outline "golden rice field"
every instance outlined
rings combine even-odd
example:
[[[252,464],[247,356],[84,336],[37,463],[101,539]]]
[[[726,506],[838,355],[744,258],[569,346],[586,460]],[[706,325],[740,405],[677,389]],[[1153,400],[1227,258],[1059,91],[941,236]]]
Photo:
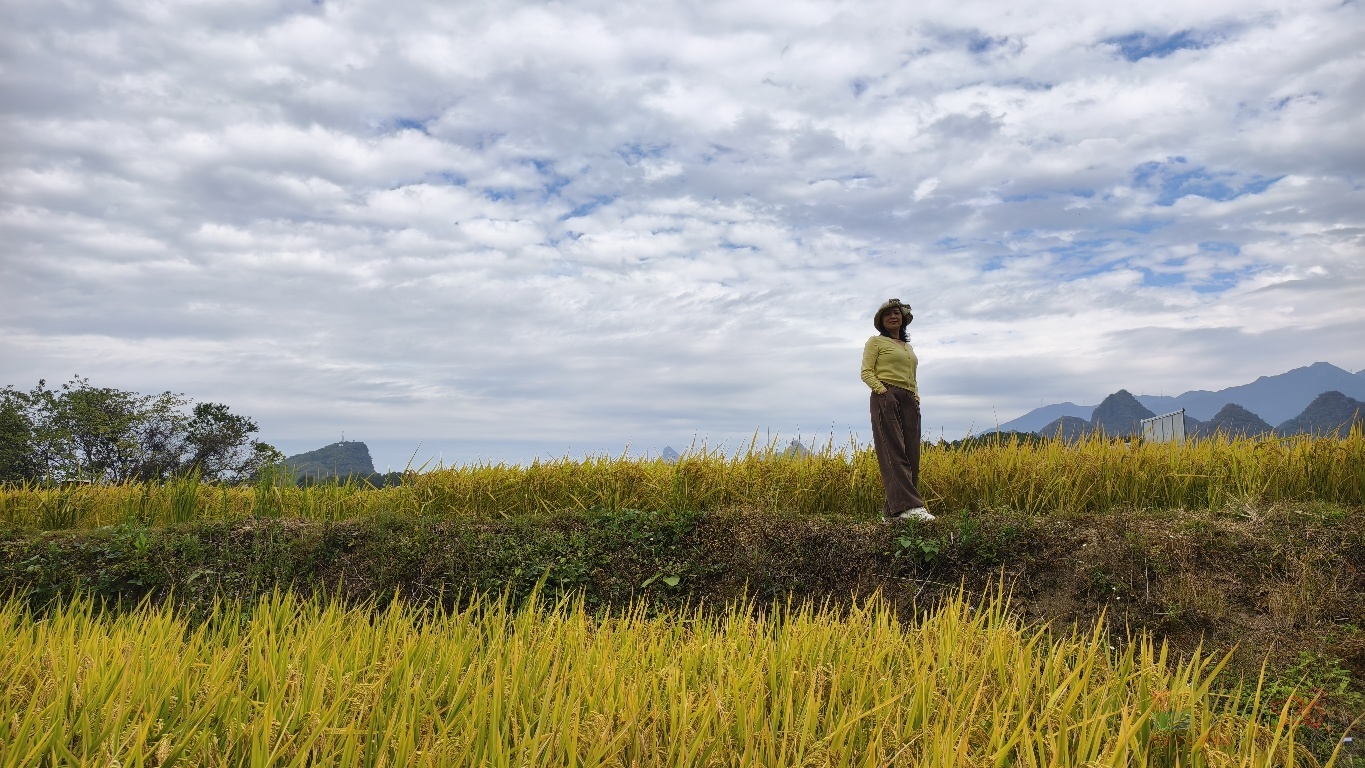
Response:
[[[1145,635],[1117,642],[1096,628],[1064,633],[1022,624],[999,596],[978,604],[958,594],[908,625],[878,599],[843,613],[802,608],[663,611],[638,606],[604,614],[568,599],[552,605],[478,598],[457,611],[420,608],[398,601],[384,608],[276,593],[253,603],[218,603],[207,618],[190,622],[167,602],[103,611],[83,596],[37,608],[22,596],[0,598],[0,766],[136,766],[1242,766],[1318,764],[1301,742],[1312,730],[1303,705],[1266,680],[1231,680],[1218,653],[1172,658]],[[339,519],[388,514],[487,517],[594,508],[733,510],[872,516],[881,510],[881,488],[874,455],[867,447],[827,445],[804,458],[784,457],[770,444],[735,453],[693,450],[676,463],[619,457],[446,468],[410,475],[400,487],[205,484],[189,479],[162,484],[0,488],[0,525],[55,530],[129,523],[156,525],[258,516]],[[1339,439],[1197,441],[1181,446],[1102,441],[925,448],[921,484],[933,510],[1007,507],[1028,513],[1097,512],[1123,508],[1218,508],[1235,501],[1319,501],[1355,506],[1365,503],[1365,434]]]
[[[649,617],[640,609],[609,618],[591,615],[573,601],[509,610],[505,601],[485,600],[453,613],[419,611],[398,603],[383,611],[276,593],[248,606],[219,604],[208,621],[190,626],[165,606],[102,614],[79,598],[36,617],[16,599],[0,605],[0,766],[7,768],[66,765],[159,766],[1280,766],[1316,764],[1296,741],[1301,725],[1293,706],[1263,701],[1258,681],[1217,687],[1222,660],[1204,654],[1173,662],[1146,637],[1115,649],[1099,630],[1056,635],[1019,624],[999,597],[977,605],[957,595],[907,627],[877,600],[843,613],[788,608],[761,615],[742,609]]]
[[[784,458],[771,444],[729,454],[703,449],[691,451],[676,463],[625,457],[567,458],[524,465],[487,464],[413,473],[401,487],[372,490],[353,485],[298,488],[289,485],[219,486],[184,480],[166,484],[48,488],[0,488],[0,524],[48,529],[87,528],[125,522],[148,525],[261,516],[341,519],[374,514],[511,515],[593,507],[696,510],[735,509],[871,516],[881,511],[882,489],[874,455],[869,447],[828,445],[801,459]],[[1076,445],[1054,440],[1033,446],[1009,442],[966,450],[929,446],[924,450],[921,487],[932,509],[1007,507],[1028,513],[1105,511],[1117,508],[1217,508],[1233,501],[1323,501],[1351,505],[1365,504],[1365,435],[1358,429],[1345,439],[1199,440],[1183,446],[1090,440]]]

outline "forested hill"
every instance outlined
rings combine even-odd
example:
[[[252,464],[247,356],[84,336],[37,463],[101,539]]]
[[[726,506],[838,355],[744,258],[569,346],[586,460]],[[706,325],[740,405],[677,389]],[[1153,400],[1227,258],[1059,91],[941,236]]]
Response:
[[[342,441],[311,451],[287,457],[283,463],[292,470],[296,478],[324,479],[333,477],[368,476],[375,474],[373,462],[367,446],[363,441]]]

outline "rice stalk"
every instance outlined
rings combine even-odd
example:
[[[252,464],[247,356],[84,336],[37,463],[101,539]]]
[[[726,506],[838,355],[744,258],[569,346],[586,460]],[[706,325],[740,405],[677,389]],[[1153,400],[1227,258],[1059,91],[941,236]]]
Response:
[[[269,482],[229,487],[183,479],[166,483],[48,487],[36,485],[0,487],[0,524],[49,530],[96,527],[127,522],[150,525],[260,517],[294,517],[329,520],[388,514],[490,517],[592,509],[709,510],[733,509],[870,517],[881,511],[882,487],[873,450],[853,443],[837,447],[832,440],[805,457],[784,457],[774,441],[731,454],[701,446],[671,465],[658,459],[601,456],[535,461],[527,465],[479,464],[411,474],[399,487],[373,489],[361,483],[299,487]],[[1349,505],[1365,505],[1365,435],[1358,428],[1345,438],[1205,439],[1179,445],[1114,441],[1095,436],[1075,444],[1052,440],[1030,445],[1002,439],[967,449],[927,444],[923,456],[920,488],[933,511],[1006,507],[1031,514],[1105,512],[1123,508],[1223,508],[1233,504],[1318,501]]]
[[[1256,689],[1213,693],[1225,659],[1199,652],[1176,661],[1144,635],[1115,650],[1102,630],[1056,634],[1019,624],[999,595],[978,605],[957,594],[907,627],[876,599],[840,614],[803,607],[756,615],[741,605],[720,614],[689,611],[652,617],[639,608],[613,618],[592,615],[573,599],[510,610],[506,600],[484,599],[452,614],[395,603],[383,610],[276,593],[251,604],[219,604],[208,621],[191,626],[165,605],[102,613],[87,599],[76,599],[38,616],[13,598],[0,606],[0,765],[362,765],[771,766],[995,765],[1256,766],[1315,764],[1295,740],[1301,724],[1292,710],[1268,708]]]

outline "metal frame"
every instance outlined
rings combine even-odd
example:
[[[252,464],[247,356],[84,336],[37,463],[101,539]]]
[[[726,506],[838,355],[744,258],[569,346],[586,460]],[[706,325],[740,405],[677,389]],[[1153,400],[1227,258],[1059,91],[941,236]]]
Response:
[[[1183,445],[1186,441],[1184,408],[1177,411],[1141,420],[1140,424],[1143,441],[1160,443],[1173,442]]]

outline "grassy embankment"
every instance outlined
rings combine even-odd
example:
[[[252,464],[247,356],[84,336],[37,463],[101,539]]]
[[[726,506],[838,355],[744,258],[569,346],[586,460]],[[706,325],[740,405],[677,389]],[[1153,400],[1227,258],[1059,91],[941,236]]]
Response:
[[[442,603],[450,611],[469,610],[471,594],[500,591],[519,602],[541,578],[550,593],[581,594],[589,610],[636,605],[643,622],[688,623],[680,612],[701,601],[715,607],[749,596],[756,608],[792,597],[847,610],[875,591],[902,618],[951,594],[959,583],[982,595],[1001,574],[1013,584],[1016,617],[1103,629],[1124,652],[1145,642],[1127,631],[1150,631],[1185,658],[1204,648],[1232,649],[1229,670],[1253,679],[1268,656],[1271,670],[1261,705],[1309,719],[1295,734],[1325,758],[1354,714],[1365,710],[1365,516],[1365,440],[1357,433],[1344,441],[1198,443],[1182,448],[1104,443],[987,446],[970,451],[926,451],[923,484],[941,521],[929,525],[879,526],[880,486],[868,451],[828,451],[794,461],[759,450],[731,458],[700,452],[675,465],[619,459],[550,462],[528,467],[482,467],[427,473],[398,488],[224,488],[185,482],[153,487],[11,489],[0,493],[0,589],[23,591],[30,607],[83,594],[123,600],[171,600],[196,626],[223,623],[219,597],[253,602],[276,587],[332,598],[326,605]],[[155,622],[154,611],[136,618],[102,619],[86,628],[97,638],[120,622]],[[869,726],[900,705],[879,700]],[[52,674],[65,681],[78,670],[53,661]],[[797,696],[785,683],[768,696]],[[23,629],[32,619],[10,618]]]

